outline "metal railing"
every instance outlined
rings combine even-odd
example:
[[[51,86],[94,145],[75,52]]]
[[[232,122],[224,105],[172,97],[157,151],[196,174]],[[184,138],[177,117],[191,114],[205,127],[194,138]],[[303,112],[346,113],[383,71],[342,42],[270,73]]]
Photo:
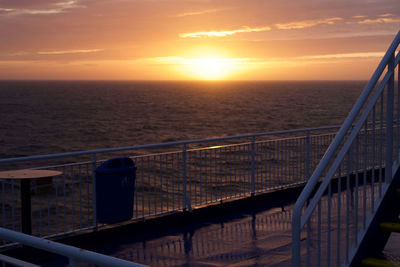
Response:
[[[96,229],[106,226],[96,221],[96,197],[94,188],[95,180],[94,170],[107,158],[117,156],[131,156],[137,166],[134,197],[134,212],[132,220],[143,220],[149,217],[186,210],[223,201],[286,188],[305,183],[334,136],[339,126],[315,128],[254,134],[148,145],[77,152],[0,160],[1,170],[29,168],[58,170],[63,174],[53,178],[49,184],[34,185],[32,193],[32,234],[41,237],[52,237],[79,231]],[[21,230],[20,189],[18,181],[6,181],[0,182],[0,225],[5,228],[17,231]],[[48,164],[56,160],[56,164]],[[81,161],[81,157],[87,157]]]
[[[12,241],[21,244],[54,253],[64,256],[68,258],[68,262],[70,267],[77,266],[77,262],[84,262],[94,264],[101,266],[113,266],[140,267],[145,265],[143,265],[109,256],[78,248],[56,242],[28,235],[2,228],[0,228],[0,238]],[[0,262],[14,266],[36,266],[26,262],[2,255],[4,256],[0,257]]]
[[[293,266],[347,266],[351,264],[354,256],[391,182],[395,171],[399,165],[400,137],[400,126],[398,122],[400,118],[400,87],[395,92],[394,87],[395,68],[399,65],[400,54],[396,51],[400,42],[400,31],[392,43],[372,77],[319,164],[315,170],[295,205],[293,213],[293,230],[292,262]]]

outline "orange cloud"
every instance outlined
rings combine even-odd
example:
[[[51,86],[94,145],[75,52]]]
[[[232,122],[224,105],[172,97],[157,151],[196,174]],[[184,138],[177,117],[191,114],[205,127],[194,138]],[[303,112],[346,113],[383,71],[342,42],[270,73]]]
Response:
[[[356,18],[360,19],[368,17],[364,15],[354,15],[356,16],[352,16],[352,18],[355,18],[358,19]]]
[[[390,17],[394,16],[394,15],[390,13],[387,13],[379,15],[381,17]]]
[[[172,16],[175,17],[184,17],[189,16],[200,15],[209,13],[213,13],[223,10],[221,9],[209,9],[207,10],[200,11],[188,12],[182,13]]]
[[[393,18],[381,17],[383,18],[371,19],[366,19],[358,22],[358,24],[371,24],[388,23],[398,23],[400,22],[400,18]]]
[[[84,53],[93,53],[101,51],[103,51],[103,49],[83,49],[79,50],[69,50],[53,51],[49,51],[37,52],[37,54],[44,55],[56,55],[67,54]]]
[[[2,14],[10,16],[23,15],[45,15],[62,13],[66,11],[68,9],[83,7],[84,6],[78,5],[78,0],[73,0],[69,1],[61,2],[54,3],[52,8],[42,9],[30,9],[4,8],[0,8],[0,12],[5,12]]]
[[[239,33],[259,32],[272,30],[271,29],[271,27],[267,26],[264,27],[252,28],[245,26],[240,29],[231,30],[215,31],[205,31],[201,32],[185,33],[178,35],[182,38],[192,38],[211,37],[223,37],[233,35]]]
[[[343,20],[343,18],[337,17],[333,17],[335,18],[331,18],[316,20],[309,20],[293,22],[282,24],[276,24],[276,27],[279,29],[286,29],[284,30],[291,29],[300,29],[307,28],[315,26],[322,24],[327,24],[331,25],[334,24],[339,21]]]

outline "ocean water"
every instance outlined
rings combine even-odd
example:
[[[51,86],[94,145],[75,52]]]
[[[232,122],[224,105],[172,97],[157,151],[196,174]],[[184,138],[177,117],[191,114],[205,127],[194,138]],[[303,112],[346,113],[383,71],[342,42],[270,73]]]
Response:
[[[345,118],[367,82],[363,81],[335,81],[219,82],[201,82],[191,81],[169,82],[121,81],[0,81],[0,158],[67,152],[102,148],[127,146],[183,140],[214,137],[280,130],[341,124]]]

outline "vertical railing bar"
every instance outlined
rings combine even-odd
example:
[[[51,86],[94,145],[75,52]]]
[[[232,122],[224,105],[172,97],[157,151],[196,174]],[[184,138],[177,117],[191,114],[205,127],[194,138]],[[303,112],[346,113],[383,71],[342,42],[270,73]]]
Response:
[[[220,203],[224,198],[225,192],[227,190],[226,185],[227,176],[226,161],[226,148],[222,147],[220,147],[219,149],[218,147],[219,153],[219,164],[218,162],[219,168],[218,167],[219,187],[220,189],[219,194],[219,199]]]
[[[355,239],[355,243],[357,247],[359,243],[358,236],[358,227],[359,221],[358,223],[359,204],[359,179],[359,136],[358,134],[355,140],[356,150],[355,156],[356,154],[356,159],[355,170],[356,174],[355,187],[355,210],[354,208],[355,214],[355,234],[354,232]]]
[[[44,204],[44,200],[39,197],[38,198],[38,202],[40,206],[39,209],[39,237],[41,237],[43,236],[42,221],[43,219],[42,212]],[[38,184],[36,179],[35,181],[35,186],[36,194],[38,195],[40,191],[39,188],[43,188],[39,185]],[[33,225],[35,225],[34,222]]]
[[[375,137],[376,125],[376,121],[375,123],[376,117],[376,105],[374,105],[372,112],[372,141],[371,148],[372,146],[371,157],[371,162],[372,160],[371,167],[371,173],[372,171],[371,180],[371,184],[372,190],[371,195],[372,193],[371,202],[371,209],[373,213],[375,210],[375,205],[374,207],[375,199],[374,193],[375,189],[375,141],[376,135]]]
[[[207,164],[206,171],[207,176],[206,177],[207,184],[206,199],[206,203],[211,203],[212,201],[212,194],[213,189],[211,185],[211,157],[209,156],[211,152],[210,150],[206,150],[205,152]]]
[[[338,182],[337,191],[338,189],[337,198],[337,242],[337,263],[337,267],[339,267],[341,262],[340,261],[340,255],[341,235],[341,186],[342,174],[341,170],[342,166],[339,166],[338,171]]]
[[[213,188],[216,190],[214,191],[215,197],[215,202],[219,201],[218,200],[218,191],[220,191],[219,184],[219,179],[217,169],[217,148],[213,148],[215,149],[212,149],[214,153],[212,154],[214,154],[213,159],[214,157],[213,167],[214,173],[211,177],[213,181]]]
[[[150,157],[151,156],[147,156],[147,174],[148,188],[147,205],[148,203],[147,212],[148,217],[151,213],[151,191],[152,193],[151,174]]]
[[[163,212],[164,204],[163,198],[164,200],[163,193],[164,195],[163,186],[163,174],[162,153],[159,157],[159,164],[160,182],[160,198],[161,208],[161,212]],[[167,198],[168,200],[168,195]],[[166,192],[168,192],[167,190]]]
[[[16,203],[15,198],[15,186],[14,182],[16,181],[12,180],[11,181],[11,192],[12,196],[11,203],[11,210],[12,226],[12,230],[14,230],[16,229],[15,224],[15,201]]]
[[[269,146],[270,142],[266,142],[265,151],[265,187],[266,190],[269,191],[271,186],[270,182],[271,178],[271,162],[269,162],[269,153],[270,151]]]
[[[279,173],[279,165],[278,152],[279,150],[278,145],[278,141],[274,141],[275,148],[274,155],[275,162],[274,175],[274,179],[273,188],[275,188],[279,187],[279,183],[278,179]]]
[[[363,229],[366,229],[367,209],[367,150],[367,127],[368,123],[369,122],[365,121],[364,126],[364,146],[363,150],[364,158],[363,156],[364,161],[363,172]]]
[[[397,135],[397,143],[395,153],[398,163],[400,163],[400,156],[399,152],[400,148],[400,65],[397,65],[398,73],[397,86],[398,84],[397,93],[397,117],[396,121]]]
[[[204,188],[202,178],[202,150],[199,150],[199,181],[199,195],[200,203],[203,204],[203,196]]]
[[[380,170],[379,189],[379,197],[382,197],[382,183],[384,178],[383,175],[383,160],[384,162],[383,153],[383,111],[384,105],[383,100],[384,102],[384,96],[383,91],[380,97]]]
[[[5,227],[6,227],[6,212],[5,207],[6,201],[5,196],[6,198],[5,187],[5,181],[3,180],[1,181],[2,193],[2,226]]]
[[[96,175],[95,171],[97,167],[97,155],[95,154],[93,154],[92,159],[92,201],[93,201],[92,205],[93,211],[93,223],[94,231],[97,231],[98,227],[97,222],[97,207],[96,209],[97,204],[96,185]]]
[[[234,183],[238,189],[239,191],[239,196],[240,194],[240,187],[238,183],[238,176],[240,160],[239,156],[240,152],[240,148],[238,145],[234,150],[236,156],[234,157],[235,159],[235,170],[234,179]],[[237,193],[234,195],[238,195]]]
[[[66,177],[65,166],[63,166],[63,198],[63,210],[64,214],[63,225],[63,231],[66,232],[66,217],[67,219],[66,212],[66,206],[67,208],[66,201],[66,193],[67,189],[66,180],[67,179]]]
[[[328,206],[327,217],[328,223],[327,228],[327,266],[330,267],[331,265],[331,200],[332,196],[331,183],[329,183],[328,190]]]
[[[201,167],[199,164],[200,160],[199,156],[200,154],[199,152],[201,151],[196,151],[195,154],[195,159],[196,159],[194,163],[194,170],[195,172],[193,176],[195,177],[195,185],[194,189],[195,193],[194,200],[196,204],[194,205],[201,205],[201,182],[200,175]]]
[[[56,234],[60,233],[59,232],[59,217],[58,200],[58,177],[57,177],[52,181],[54,182],[55,190],[55,220]]]
[[[284,176],[283,178],[284,188],[287,187],[288,183],[289,171],[289,167],[288,156],[289,152],[288,148],[289,144],[289,140],[285,139],[283,143],[284,145]]]
[[[280,165],[281,158],[282,154],[278,152],[281,152],[281,142],[279,141],[277,141],[277,147],[278,147],[277,151],[277,155],[278,169],[277,168],[278,174],[278,188],[281,188],[282,184],[282,169]]]
[[[173,154],[172,155],[171,163],[172,173],[172,189],[173,193],[172,198],[172,210],[175,210],[175,199],[176,191],[175,193],[176,187],[175,187],[177,179],[175,176],[175,167],[174,161],[175,163],[175,157],[173,156],[177,154],[175,153]]]
[[[228,183],[230,190],[229,194],[226,196],[230,199],[231,199],[234,193],[234,187],[232,183],[232,166],[231,162],[233,162],[232,159],[232,147],[230,146],[227,148],[229,149],[227,161],[228,168],[227,173],[228,171]]]
[[[387,89],[386,124],[386,147],[385,180],[386,185],[391,182],[392,178],[393,151],[393,110],[394,88],[394,79],[395,55],[393,52],[388,63],[388,72],[393,72],[389,79]]]
[[[267,182],[267,188],[269,192],[272,188],[273,166],[272,146],[272,142],[270,141],[267,146],[266,148],[267,162],[266,160],[267,168],[267,179],[266,184]],[[271,149],[270,147],[271,144]]]
[[[182,206],[183,210],[186,210],[187,204],[187,190],[186,185],[187,187],[186,174],[186,144],[184,144],[182,148],[182,169],[183,167],[182,171],[183,187],[183,191]]]
[[[142,200],[141,201],[141,207],[142,211],[141,214],[142,218],[144,218],[145,212],[145,200],[144,196],[145,196],[144,190],[145,186],[144,179],[145,175],[144,177],[144,157],[140,157],[140,170],[141,176],[140,174],[141,182],[142,193],[141,196]]]
[[[255,194],[255,136],[253,136],[251,142],[251,196],[254,196]]]
[[[50,211],[51,207],[50,200],[50,194],[47,194],[46,198],[47,200],[47,235],[50,235]],[[51,182],[50,187],[52,187],[52,183]]]
[[[87,163],[86,166],[86,187],[87,203],[87,226],[90,227],[90,202],[89,198],[90,194],[89,193],[90,188],[89,187],[89,163]]]
[[[80,213],[79,220],[79,228],[82,229],[83,214],[82,209],[83,204],[82,201],[82,185],[83,187],[82,180],[81,165],[78,165],[79,181],[79,215]]]
[[[75,230],[74,226],[75,218],[75,205],[74,188],[75,178],[73,165],[71,165],[71,198],[72,208],[71,212],[72,214],[71,218],[72,230]]]
[[[158,203],[157,199],[158,195],[157,188],[157,172],[156,159],[156,155],[153,155],[152,165],[152,169],[153,179],[152,177],[153,182],[153,186],[154,192],[153,190],[154,198],[154,204],[153,202],[154,208],[154,213],[151,215],[155,214],[153,215],[157,214]]]
[[[346,215],[345,213],[346,219],[346,230],[345,259],[345,263],[348,263],[349,259],[349,249],[350,227],[349,229],[350,223],[350,204],[351,206],[350,199],[351,197],[350,178],[352,166],[352,146],[351,146],[347,155],[347,164],[346,185]]]
[[[168,154],[166,154],[165,156],[165,160],[166,176],[166,180],[167,196],[166,209],[169,213],[170,209],[169,211],[169,202],[170,198],[169,193],[170,192],[169,187],[169,174],[168,165],[169,167],[168,160]]]
[[[320,267],[321,265],[321,199],[318,203],[318,219],[317,240],[317,266]]]
[[[312,234],[311,236],[312,221],[312,217],[310,217],[307,223],[306,229],[307,229],[306,247],[307,254],[306,257],[306,266],[311,266],[310,261],[311,263],[311,242]],[[280,221],[279,219],[278,222]]]
[[[133,219],[137,219],[138,217],[138,203],[139,199],[138,186],[138,181],[139,177],[138,172],[137,170],[141,167],[138,166],[138,163],[136,157],[132,156],[133,157],[130,157],[134,162],[136,168],[135,173],[135,178],[133,184],[134,182],[134,190],[133,195],[134,193],[134,198],[133,209],[134,207],[133,214]]]

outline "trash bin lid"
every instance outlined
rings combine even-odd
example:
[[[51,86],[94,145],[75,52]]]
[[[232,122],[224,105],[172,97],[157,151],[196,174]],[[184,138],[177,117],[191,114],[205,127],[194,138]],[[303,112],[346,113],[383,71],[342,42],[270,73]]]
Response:
[[[115,172],[131,170],[135,170],[136,168],[135,163],[130,158],[126,157],[119,157],[117,158],[113,158],[106,161],[99,166],[95,171],[98,172]]]

